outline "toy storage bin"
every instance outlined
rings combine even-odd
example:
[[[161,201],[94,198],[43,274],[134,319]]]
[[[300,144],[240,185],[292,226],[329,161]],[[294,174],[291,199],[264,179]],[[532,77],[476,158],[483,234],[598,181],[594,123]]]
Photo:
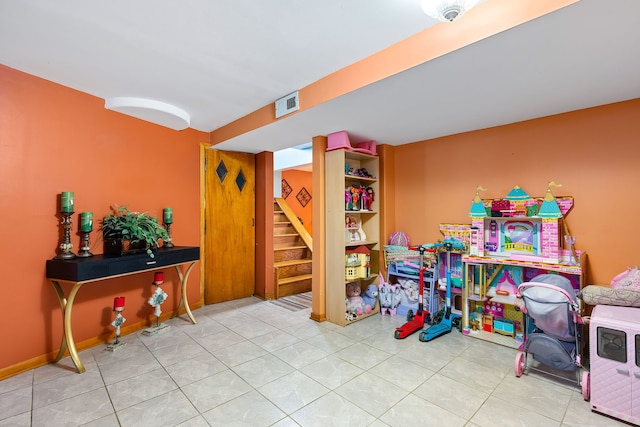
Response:
[[[423,284],[423,308],[433,315],[439,310],[439,297],[437,287],[438,272],[435,266],[429,269],[424,272]],[[410,279],[417,282],[419,279],[419,270],[405,265],[402,261],[389,263],[388,270],[388,278],[389,282],[398,283],[398,278]],[[396,315],[405,316],[410,308],[415,313],[418,308],[418,303],[406,305],[401,303],[396,310]]]
[[[333,133],[327,135],[327,151],[330,151],[340,149],[344,149],[371,155],[377,155],[376,148],[376,141],[372,140],[354,144],[351,144],[347,133],[345,130]]]
[[[593,310],[589,327],[590,349],[590,382],[591,392],[590,403],[591,409],[640,426],[640,308],[603,305],[596,305]]]

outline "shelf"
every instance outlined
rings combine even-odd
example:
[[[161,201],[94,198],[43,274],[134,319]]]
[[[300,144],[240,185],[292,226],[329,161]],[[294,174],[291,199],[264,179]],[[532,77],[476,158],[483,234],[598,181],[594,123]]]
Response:
[[[496,303],[511,305],[516,305],[518,298],[514,295],[503,296],[501,295],[497,295],[489,298],[490,301]]]
[[[375,279],[379,276],[378,274],[374,274],[370,276],[365,278],[358,278],[350,280],[345,278],[345,284],[348,283],[352,283],[362,281],[371,281]]]
[[[480,257],[476,256],[464,255],[462,258],[462,263],[481,264],[509,265],[543,269],[551,271],[561,272],[569,274],[580,275],[582,274],[582,269],[580,265],[576,266],[567,264],[556,264],[540,262],[515,260],[514,259],[500,258]]]
[[[340,151],[344,153],[344,157],[348,160],[378,160],[378,156],[376,156],[364,153],[354,151],[342,150],[337,150],[335,151]]]
[[[378,243],[377,241],[373,241],[368,240],[364,241],[350,242],[345,242],[345,247],[355,247],[363,245],[365,246],[370,245],[374,245]]]
[[[470,330],[466,336],[471,337],[507,347],[514,349],[519,349],[522,345],[522,343],[517,341],[510,336],[504,335],[497,333],[487,332],[483,330],[479,330],[475,331]]]
[[[377,181],[377,178],[368,177],[353,175],[345,174],[345,180],[348,181],[355,181],[362,182],[373,183]]]
[[[376,302],[376,307],[370,313],[359,315],[356,319],[352,320],[345,320],[344,326],[354,323],[360,320],[364,319],[373,315],[379,314],[380,312],[379,302]]]
[[[379,308],[367,315],[362,315],[355,320],[346,320],[346,283],[359,283],[363,293],[367,286],[378,283],[380,276],[379,260],[381,247],[380,238],[380,217],[378,208],[380,203],[379,158],[373,155],[340,149],[325,152],[325,265],[326,315],[328,321],[341,326],[345,326],[358,320],[380,312]],[[345,252],[363,245],[370,251],[369,277],[365,279],[345,279]],[[369,210],[346,210],[345,195],[345,187],[356,184],[364,187],[371,187],[374,193],[374,198]],[[345,229],[345,221],[350,216],[358,225],[356,233]],[[351,168],[355,171],[363,168],[371,177],[345,174],[345,168]],[[352,237],[360,240],[349,241]]]
[[[351,214],[377,214],[378,212],[374,210],[345,210],[344,212],[346,215]]]

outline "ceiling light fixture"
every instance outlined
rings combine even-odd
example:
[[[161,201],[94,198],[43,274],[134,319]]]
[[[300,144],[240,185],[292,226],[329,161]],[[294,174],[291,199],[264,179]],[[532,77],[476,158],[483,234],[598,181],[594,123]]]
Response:
[[[169,104],[158,101],[148,99],[131,97],[114,97],[105,99],[105,108],[125,114],[153,123],[176,130],[182,130],[190,127],[190,115],[182,109]]]
[[[480,0],[421,0],[421,6],[424,13],[434,18],[444,22],[450,22],[459,18],[467,11],[476,5]]]

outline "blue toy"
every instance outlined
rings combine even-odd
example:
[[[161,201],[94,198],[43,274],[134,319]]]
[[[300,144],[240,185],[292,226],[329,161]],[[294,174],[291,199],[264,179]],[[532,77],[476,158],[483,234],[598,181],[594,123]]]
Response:
[[[363,295],[361,295],[361,296],[364,301],[365,306],[370,306],[372,310],[374,307],[375,309],[376,302],[378,298],[378,286],[374,284],[368,285]]]

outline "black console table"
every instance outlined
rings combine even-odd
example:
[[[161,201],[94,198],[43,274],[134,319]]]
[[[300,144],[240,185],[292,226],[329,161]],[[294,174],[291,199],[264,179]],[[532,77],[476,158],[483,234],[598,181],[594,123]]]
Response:
[[[175,267],[180,281],[181,289],[181,298],[178,309],[184,305],[186,312],[192,323],[197,323],[190,309],[187,298],[187,283],[189,275],[193,267],[200,257],[199,247],[175,247],[171,248],[159,248],[154,253],[154,259],[146,253],[121,256],[107,255],[97,255],[87,258],[76,258],[69,260],[63,260],[51,259],[46,261],[46,275],[56,290],[62,310],[64,332],[61,345],[55,362],[59,361],[63,356],[68,348],[71,358],[80,374],[86,370],[79,358],[75,345],[72,330],[72,308],[74,300],[81,286],[88,283],[171,267]],[[65,296],[60,283],[71,283],[72,287],[69,295]],[[188,266],[183,273],[182,264]]]

